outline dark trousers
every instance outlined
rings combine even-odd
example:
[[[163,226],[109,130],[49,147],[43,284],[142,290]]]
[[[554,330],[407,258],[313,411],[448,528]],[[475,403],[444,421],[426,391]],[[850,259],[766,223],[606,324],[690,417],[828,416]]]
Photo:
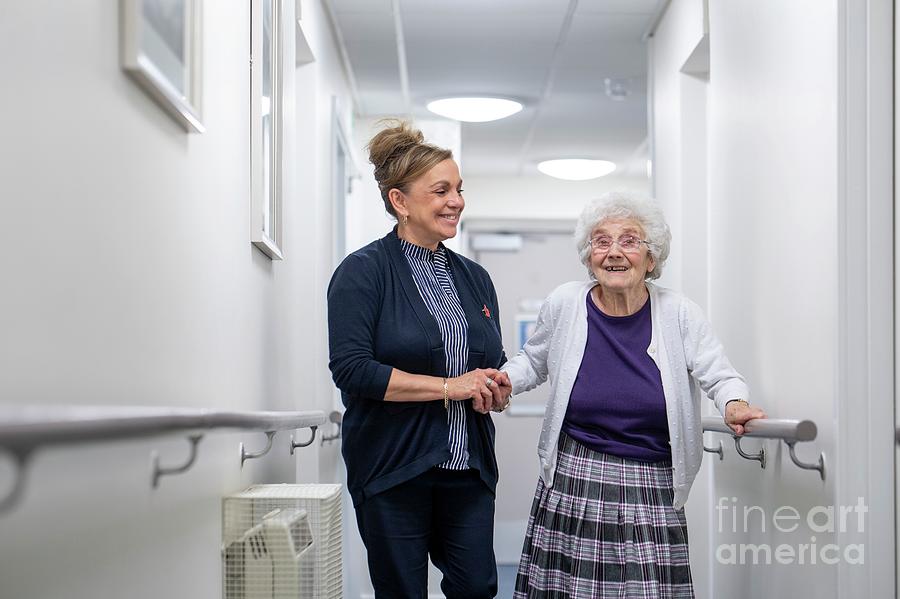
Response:
[[[428,555],[444,576],[440,587],[447,599],[491,599],[497,592],[496,565],[493,546],[494,496],[481,480],[475,470],[455,471],[433,468],[424,474],[372,497],[356,508],[357,519],[361,535],[367,550],[369,568],[376,599],[423,599],[427,597]]]

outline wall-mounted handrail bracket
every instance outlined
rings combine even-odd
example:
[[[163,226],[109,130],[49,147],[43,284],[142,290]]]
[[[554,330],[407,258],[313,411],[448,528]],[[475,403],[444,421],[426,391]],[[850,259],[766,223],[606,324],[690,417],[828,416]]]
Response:
[[[742,437],[734,434],[734,439],[736,450],[740,456],[745,459],[759,461],[763,470],[766,465],[766,454],[765,447],[762,447],[757,454],[748,454],[742,449],[741,444]]]
[[[789,447],[789,454],[791,459],[795,465],[802,469],[815,470],[819,472],[822,481],[825,481],[826,476],[825,471],[825,458],[824,453],[820,453],[818,463],[813,464],[802,462],[796,457],[795,448],[796,442],[784,441]]]
[[[327,443],[335,441],[341,438],[342,432],[342,413],[334,409],[329,415],[329,421],[335,425],[336,432],[332,434],[323,434],[321,437],[321,443],[323,446]]]
[[[267,444],[265,448],[257,452],[250,452],[245,450],[244,442],[240,443],[240,448],[241,466],[242,468],[246,460],[255,459],[263,457],[271,450],[273,443],[273,439],[276,433],[275,431],[266,431],[267,440]]]
[[[24,449],[20,450],[10,449],[9,454],[13,457],[15,472],[15,477],[8,492],[4,497],[0,498],[0,513],[10,510],[19,502],[24,492],[25,483],[27,468],[27,463],[31,455],[31,451]]]
[[[706,416],[702,418],[702,427],[704,432],[731,434],[734,438],[737,451],[743,458],[760,461],[761,467],[765,469],[766,457],[766,448],[762,447],[759,453],[754,455],[748,455],[742,449],[740,443],[741,439],[748,437],[776,439],[783,441],[789,446],[789,455],[794,464],[802,469],[818,471],[822,480],[826,478],[825,467],[825,453],[820,453],[818,463],[808,463],[802,462],[797,458],[795,446],[798,442],[814,441],[817,436],[817,427],[814,421],[808,420],[770,419],[754,419],[744,423],[744,433],[742,437],[735,436],[732,430],[721,417]],[[898,428],[898,439],[900,439],[900,428]]]
[[[703,448],[705,452],[711,453],[719,455],[719,459],[721,462],[724,458],[724,450],[723,441],[719,440],[717,448],[712,448],[708,447],[704,444]]]
[[[312,444],[315,439],[318,427],[314,425],[309,427],[311,429],[311,433],[310,437],[307,441],[298,443],[294,441],[294,437],[293,433],[290,437],[290,455],[294,455],[294,450],[297,448],[301,448],[306,447]]]
[[[162,476],[179,474],[187,471],[193,466],[198,454],[198,446],[203,437],[200,433],[187,438],[190,443],[190,453],[185,463],[180,466],[170,467],[162,467],[159,463],[159,452],[153,451],[151,455],[151,462],[153,470],[152,477],[152,488],[158,488],[159,480]]]

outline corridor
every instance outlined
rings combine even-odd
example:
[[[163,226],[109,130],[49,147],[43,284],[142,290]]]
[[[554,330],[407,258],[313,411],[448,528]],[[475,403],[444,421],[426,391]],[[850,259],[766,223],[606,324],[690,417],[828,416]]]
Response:
[[[671,249],[658,285],[689,297],[703,312],[768,419],[737,445],[712,401],[702,400],[704,458],[685,507],[694,593],[697,599],[801,597],[886,599],[900,596],[896,311],[895,170],[895,8],[890,0],[75,0],[1,1],[0,46],[7,75],[3,101],[3,290],[0,302],[0,599],[238,598],[227,589],[224,499],[257,484],[347,484],[340,424],[345,407],[329,369],[328,287],[343,258],[389,232],[400,219],[388,215],[365,146],[389,116],[407,119],[435,145],[451,150],[463,180],[465,209],[446,248],[483,266],[496,288],[499,325],[506,357],[514,357],[535,330],[539,311],[554,287],[589,277],[572,238],[585,204],[617,189],[655,198],[671,230]],[[492,414],[498,472],[493,545],[502,599],[511,598],[541,464],[537,452],[550,392],[547,385],[512,397],[509,410]],[[339,597],[375,598],[350,495],[343,491]],[[477,97],[498,101],[499,114],[457,113],[436,101]],[[442,598],[439,569],[428,567],[428,599]]]

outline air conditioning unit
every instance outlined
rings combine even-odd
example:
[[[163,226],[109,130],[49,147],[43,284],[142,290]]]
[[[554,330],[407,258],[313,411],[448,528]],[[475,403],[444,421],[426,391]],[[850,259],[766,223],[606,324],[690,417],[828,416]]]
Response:
[[[277,485],[255,485],[242,492],[223,498],[223,595],[225,599],[340,599],[342,595],[342,548],[341,484],[281,484]]]
[[[249,530],[239,539],[228,544],[224,550],[225,586],[225,599],[290,599],[310,596],[310,581],[301,577],[301,572],[309,567],[309,554],[313,543],[307,512],[303,510],[286,510],[276,509],[263,516],[262,522]]]

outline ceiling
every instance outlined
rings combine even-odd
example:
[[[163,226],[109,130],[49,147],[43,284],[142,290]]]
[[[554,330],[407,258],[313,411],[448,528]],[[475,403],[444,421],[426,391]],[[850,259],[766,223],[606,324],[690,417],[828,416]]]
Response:
[[[537,161],[567,157],[607,159],[621,165],[617,172],[645,176],[647,152],[647,47],[644,39],[665,0],[326,0],[341,45],[359,116],[396,115],[439,118],[425,110],[426,102],[441,97],[468,95],[500,96],[519,100],[526,106],[520,113],[499,121],[462,124],[462,157],[467,175],[495,176],[535,174]],[[605,92],[606,79],[622,80],[630,94],[622,100],[611,99]]]

